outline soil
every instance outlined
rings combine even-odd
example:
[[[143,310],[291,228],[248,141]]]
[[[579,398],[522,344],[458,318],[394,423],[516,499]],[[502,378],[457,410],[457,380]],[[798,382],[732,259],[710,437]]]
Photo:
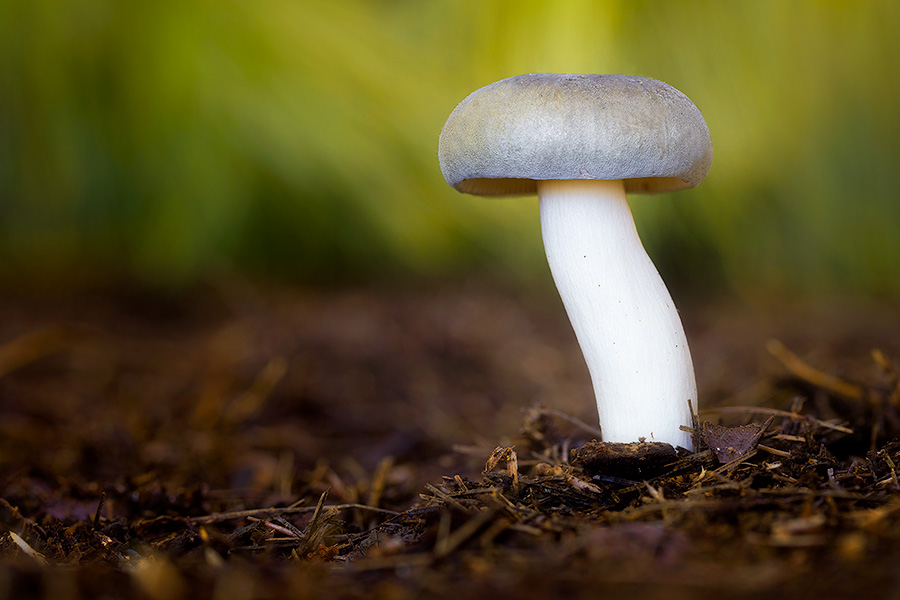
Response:
[[[0,591],[0,598],[249,598],[629,598],[886,596],[900,584],[900,372],[891,359],[900,356],[900,319],[890,307],[867,302],[749,305],[733,302],[682,307],[701,388],[701,418],[694,428],[697,450],[622,448],[599,445],[588,374],[557,299],[458,281],[426,290],[284,290],[229,284],[176,297],[117,292],[19,296],[0,299]]]

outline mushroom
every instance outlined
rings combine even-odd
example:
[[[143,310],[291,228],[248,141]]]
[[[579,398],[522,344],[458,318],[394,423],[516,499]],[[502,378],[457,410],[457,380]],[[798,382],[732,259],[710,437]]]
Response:
[[[608,442],[661,442],[692,449],[691,435],[680,428],[693,422],[690,406],[697,407],[697,391],[691,357],[683,327],[668,290],[640,242],[625,193],[656,193],[692,188],[705,178],[712,160],[710,132],[699,109],[681,92],[662,82],[644,77],[613,75],[529,74],[508,78],[483,87],[465,98],[450,114],[439,138],[439,163],[446,181],[460,192],[489,196],[538,194],[542,234],[549,267],[583,353],[593,383],[603,439]]]

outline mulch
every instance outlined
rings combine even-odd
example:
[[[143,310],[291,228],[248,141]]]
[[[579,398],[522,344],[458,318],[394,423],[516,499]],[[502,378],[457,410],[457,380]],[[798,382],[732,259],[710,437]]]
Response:
[[[355,290],[307,292],[229,287],[176,298],[111,293],[2,301],[0,361],[0,598],[378,598],[815,597],[887,593],[896,586],[900,552],[900,370],[890,357],[898,351],[893,318],[869,311],[866,324],[825,312],[821,321],[773,320],[763,326],[737,309],[706,310],[707,320],[688,321],[702,389],[713,389],[719,400],[706,402],[693,429],[696,450],[599,443],[590,405],[590,388],[572,336],[555,303],[471,285],[430,291]],[[767,337],[780,331],[791,346]]]

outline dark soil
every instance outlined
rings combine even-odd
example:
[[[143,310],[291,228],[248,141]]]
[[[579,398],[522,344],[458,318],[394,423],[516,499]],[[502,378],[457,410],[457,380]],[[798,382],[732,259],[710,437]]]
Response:
[[[235,286],[174,299],[124,293],[0,299],[0,594],[0,598],[387,598],[716,598],[886,596],[900,584],[900,374],[890,358],[900,356],[900,320],[890,309],[856,303],[762,309],[733,305],[682,308],[698,371],[702,404],[696,452],[658,452],[650,469],[640,454],[636,468],[617,468],[608,452],[642,452],[597,445],[592,394],[584,365],[557,300],[449,283],[444,289],[421,291],[266,292]]]

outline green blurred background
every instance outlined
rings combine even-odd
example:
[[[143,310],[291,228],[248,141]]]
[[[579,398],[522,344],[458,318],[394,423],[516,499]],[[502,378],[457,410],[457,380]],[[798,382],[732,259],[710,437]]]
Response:
[[[292,282],[417,281],[476,272],[546,282],[535,199],[486,199],[459,195],[443,182],[435,157],[439,130],[454,105],[476,88],[514,74],[543,71],[641,74],[663,80],[684,91],[702,109],[712,133],[716,155],[708,179],[695,190],[657,197],[637,197],[632,204],[645,245],[669,283],[688,292],[899,294],[900,290],[900,211],[894,178],[900,156],[900,77],[900,3],[893,1],[620,1],[224,0],[0,0],[0,278],[9,282],[132,282],[178,287],[224,272]]]

